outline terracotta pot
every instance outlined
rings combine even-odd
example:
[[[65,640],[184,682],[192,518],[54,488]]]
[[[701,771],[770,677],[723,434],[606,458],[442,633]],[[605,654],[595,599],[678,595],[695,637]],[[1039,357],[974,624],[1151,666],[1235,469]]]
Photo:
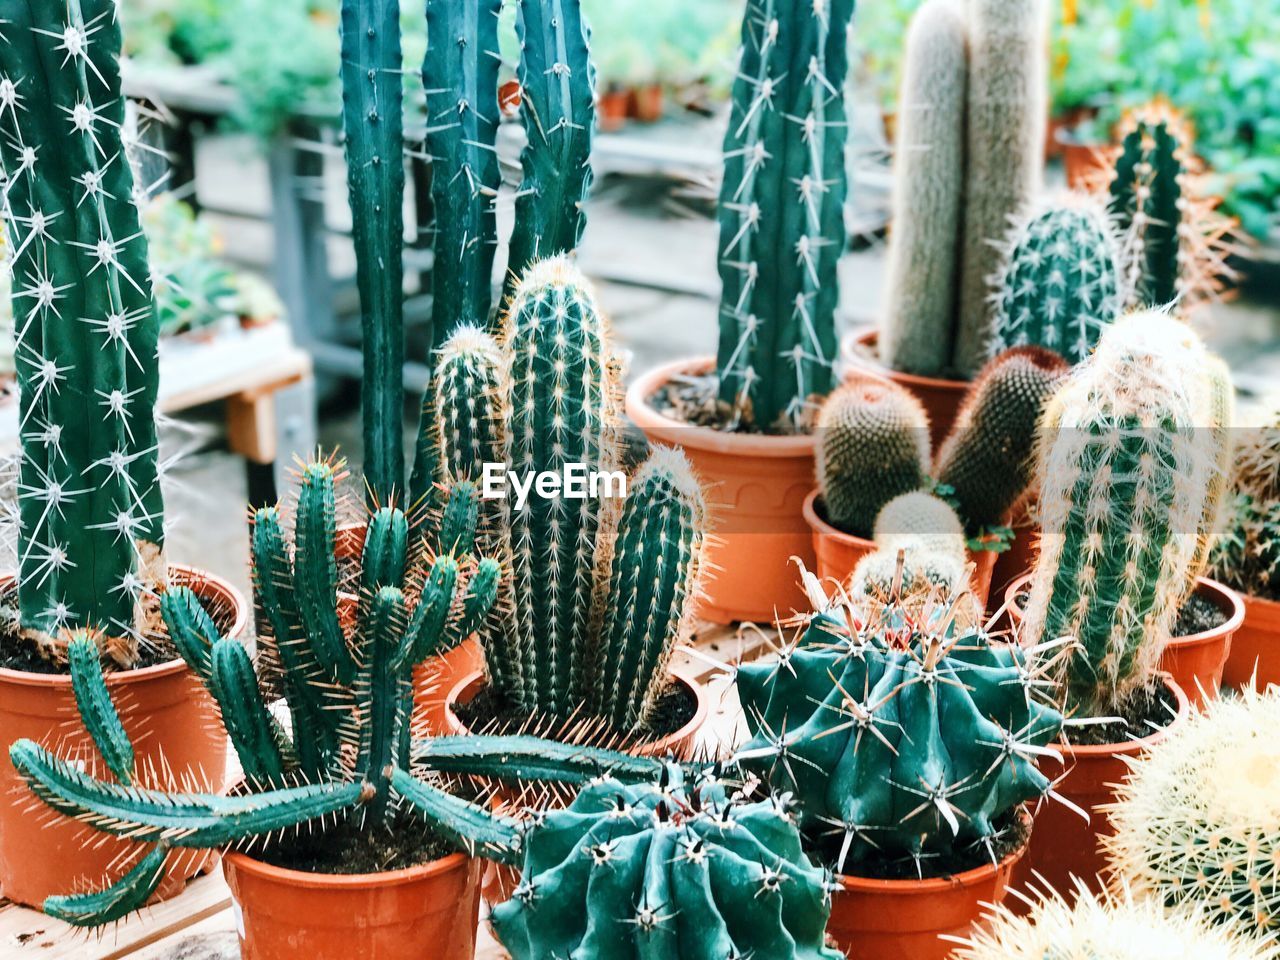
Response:
[[[116,881],[146,848],[109,837],[78,822],[56,815],[32,798],[8,757],[8,746],[18,739],[31,739],[67,759],[96,759],[96,750],[80,722],[69,674],[39,674],[0,669],[0,896],[38,908],[48,896],[73,892],[85,878],[97,885]],[[195,775],[216,792],[224,786],[227,751],[226,736],[213,701],[182,660],[177,660],[151,667],[108,674],[107,683],[134,744],[138,768],[168,766],[176,775]],[[209,605],[225,635],[243,637],[248,625],[249,607],[233,585],[209,573],[174,564],[169,568],[173,583],[190,585]],[[180,893],[186,881],[211,864],[210,855],[199,851],[173,855],[170,876],[160,885],[155,900]],[[12,589],[13,576],[0,577],[0,594]]]
[[[637,120],[644,123],[656,123],[662,119],[664,112],[664,91],[661,84],[654,83],[634,88],[629,92],[628,101],[628,115]]]
[[[1230,653],[1223,674],[1222,682],[1225,686],[1241,689],[1251,685],[1255,677],[1259,690],[1273,684],[1280,684],[1280,602],[1243,594],[1244,620],[1232,640]]]
[[[1075,139],[1069,130],[1059,131],[1058,139],[1062,152],[1066,178],[1069,187],[1073,189],[1086,189],[1093,186],[1101,171],[1109,167],[1108,145],[1103,143],[1083,143]]]
[[[600,130],[606,132],[615,132],[624,126],[628,115],[629,97],[626,90],[611,88],[599,95],[597,103],[597,121]]]
[[[949,878],[920,880],[875,880],[839,875],[835,879],[840,888],[833,894],[827,932],[851,960],[944,960],[952,955],[955,945],[939,938],[945,935],[960,937],[969,935],[975,922],[982,917],[987,906],[1001,903],[1014,868],[1028,850],[1025,844],[996,864],[989,864]]]
[[[243,960],[420,960],[427,955],[436,960],[473,960],[479,914],[481,862],[458,853],[418,867],[375,874],[351,875],[317,874],[278,868],[234,852],[224,859],[224,872],[231,891]]]
[[[847,379],[855,373],[868,374],[897,384],[915,396],[925,408],[930,424],[931,447],[937,451],[951,431],[963,400],[971,385],[969,381],[935,378],[899,372],[888,367],[879,360],[877,349],[878,333],[872,330],[846,335],[841,344],[842,375]]]
[[[676,374],[702,374],[711,369],[714,361],[704,358],[668,363],[641,376],[627,392],[627,413],[653,443],[679,447],[689,457],[706,491],[712,532],[706,550],[707,567],[714,572],[705,585],[698,615],[722,624],[737,621],[774,622],[775,616],[810,609],[790,558],[797,557],[811,570],[814,565],[812,535],[803,515],[803,501],[815,484],[815,439],[811,436],[773,436],[728,433],[684,423],[660,414],[650,403],[650,398]]]

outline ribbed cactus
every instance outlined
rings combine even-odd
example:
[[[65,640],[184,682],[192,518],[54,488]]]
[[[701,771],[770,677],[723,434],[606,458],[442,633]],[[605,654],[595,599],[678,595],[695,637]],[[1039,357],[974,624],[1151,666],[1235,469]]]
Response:
[[[842,873],[854,873],[866,858],[921,863],[924,857],[971,851],[985,859],[1001,832],[1012,827],[1019,805],[1044,795],[1051,786],[1035,765],[1060,732],[1064,719],[1051,704],[1052,686],[1041,677],[1040,649],[993,642],[980,630],[957,625],[944,595],[932,603],[839,604],[815,614],[801,638],[774,660],[741,665],[736,683],[753,738],[737,753],[739,761],[797,799],[802,825],[824,838],[824,859]]]
[[[1073,366],[1089,356],[1106,326],[1118,318],[1126,300],[1122,285],[1125,278],[1119,237],[1104,204],[1087,194],[1068,194],[1050,201],[1038,200],[1029,211],[1019,216],[1007,234],[1003,260],[994,281],[995,316],[988,356],[995,356],[1010,348],[1029,345],[1042,347],[1064,356]]]
[[[6,3],[0,16],[0,158],[6,176],[3,213],[11,259],[22,452],[18,484],[19,540],[19,602],[24,633],[51,655],[65,654],[66,630],[87,629],[121,640],[111,646],[119,667],[132,666],[141,629],[139,598],[165,583],[164,528],[154,411],[158,384],[157,327],[147,255],[123,133],[125,114],[118,64],[121,40],[115,4],[105,0],[51,1],[38,4]]]
[[[1030,346],[1011,349],[989,362],[967,393],[954,427],[937,456],[936,480],[950,491],[971,534],[977,535],[1007,524],[1012,507],[1032,482],[1034,471],[1034,450],[1038,424],[1049,398],[1068,371],[1068,363],[1057,354],[1041,347]]]
[[[967,30],[964,0],[927,0],[914,15],[906,40],[904,69],[899,106],[892,201],[893,223],[878,346],[881,359],[894,369],[927,376],[941,376],[950,369],[955,336],[954,324],[964,183],[965,145],[965,103],[968,79]]]
[[[1240,699],[1210,702],[1204,713],[1195,712],[1178,735],[1153,747],[1134,763],[1108,814],[1116,835],[1103,837],[1113,871],[1135,891],[1171,907],[1201,907],[1212,921],[1234,923],[1243,931],[1261,937],[1274,936],[1280,927],[1280,769],[1273,738],[1280,719],[1280,691],[1264,694],[1246,690]]]
[[[1078,646],[1066,672],[1069,702],[1094,716],[1121,710],[1132,693],[1149,685],[1181,604],[1190,593],[1207,520],[1217,512],[1208,505],[1221,456],[1222,424],[1214,422],[1214,365],[1196,335],[1184,324],[1158,313],[1144,313],[1121,320],[1105,333],[1094,356],[1077,370],[1054,398],[1039,441],[1040,510],[1044,533],[1026,614],[1032,638],[1074,637]]]
[[[780,798],[749,801],[715,780],[686,785],[675,769],[665,783],[630,786],[608,779],[585,787],[568,810],[549,812],[524,846],[523,877],[511,900],[493,909],[494,931],[515,960],[576,956],[607,960],[641,957],[690,960],[757,957],[772,960],[835,960],[842,954],[823,945],[830,902],[826,875],[807,860],[795,823]]]
[[[592,181],[590,154],[595,121],[595,75],[589,52],[589,32],[577,0],[519,0],[517,23],[522,53],[519,69],[522,101],[522,119],[528,142],[521,155],[522,179],[517,194],[508,265],[508,290],[538,260],[575,252],[586,224],[584,206]]]
[[[988,359],[997,309],[989,296],[990,278],[998,272],[1001,257],[998,245],[1007,232],[1010,217],[1026,207],[1042,188],[1048,88],[1047,59],[1047,5],[1044,0],[972,0],[968,3],[970,68],[967,102],[967,136],[965,198],[954,367],[965,379],[975,376]]]
[[[742,28],[743,53],[733,91],[733,104],[724,146],[725,170],[720,200],[720,271],[723,287],[717,367],[721,400],[732,408],[734,419],[766,432],[791,432],[806,420],[814,401],[830,390],[835,349],[834,313],[838,298],[837,262],[845,247],[844,207],[847,191],[845,82],[848,69],[847,35],[855,0],[824,0],[812,3],[748,0]]]
[[[928,419],[922,406],[909,392],[888,381],[864,377],[845,382],[827,399],[818,417],[817,472],[828,522],[851,535],[869,537],[880,509],[898,495],[921,489],[927,481],[930,459]]]

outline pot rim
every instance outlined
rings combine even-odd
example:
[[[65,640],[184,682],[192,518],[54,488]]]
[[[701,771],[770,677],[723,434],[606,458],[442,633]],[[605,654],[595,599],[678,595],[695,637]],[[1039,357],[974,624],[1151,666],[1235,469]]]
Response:
[[[665,363],[641,373],[627,390],[625,404],[628,415],[645,432],[668,444],[721,454],[762,459],[812,459],[815,454],[816,440],[813,435],[785,436],[727,433],[703,426],[682,422],[659,412],[649,402],[649,398],[676,375],[683,373],[703,373],[713,367],[714,359],[707,356],[696,356]]]
[[[823,518],[816,508],[817,501],[821,496],[821,487],[813,489],[806,497],[802,509],[804,517],[812,529],[814,534],[835,540],[851,547],[861,547],[865,546],[874,548],[874,541],[847,533],[833,526]]]
[[[851,371],[856,370],[860,372],[889,379],[903,385],[923,387],[935,391],[949,391],[958,394],[968,393],[973,381],[933,377],[898,371],[883,363],[877,353],[875,357],[868,357],[847,346],[843,352],[846,356],[847,363],[844,380],[849,380]],[[875,348],[878,344],[878,330],[873,328],[860,331],[851,331],[844,340],[860,346]]]
[[[227,579],[210,571],[180,563],[172,562],[167,566],[170,571],[180,571],[190,575],[189,586],[200,596],[199,585],[212,585],[229,599],[234,612],[234,618],[227,636],[243,637],[248,628],[249,608],[240,591]],[[105,678],[109,686],[143,683],[176,674],[188,669],[186,662],[179,657],[172,660],[142,668],[106,672]],[[0,684],[6,684],[36,687],[69,688],[72,682],[69,674],[49,674],[20,671],[0,667]],[[0,590],[16,579],[12,573],[0,574]]]
[[[235,869],[277,884],[308,889],[355,891],[380,887],[397,886],[425,880],[457,869],[466,865],[472,858],[461,852],[456,852],[420,865],[385,872],[354,874],[325,874],[275,866],[238,851],[227,851],[223,856],[224,871]]]

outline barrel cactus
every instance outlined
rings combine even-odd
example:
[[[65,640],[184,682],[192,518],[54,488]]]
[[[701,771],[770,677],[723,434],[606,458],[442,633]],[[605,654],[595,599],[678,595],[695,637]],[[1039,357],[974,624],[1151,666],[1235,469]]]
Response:
[[[845,94],[848,65],[848,31],[855,0],[825,0],[813,3],[784,3],[777,0],[748,0],[742,27],[743,52],[733,90],[731,116],[724,146],[725,170],[720,202],[720,273],[723,283],[718,370],[721,401],[733,411],[733,421],[766,432],[793,432],[812,418],[813,398],[825,396],[831,386],[835,348],[834,312],[838,298],[837,262],[845,247],[844,207],[847,191],[845,152],[847,133]]]

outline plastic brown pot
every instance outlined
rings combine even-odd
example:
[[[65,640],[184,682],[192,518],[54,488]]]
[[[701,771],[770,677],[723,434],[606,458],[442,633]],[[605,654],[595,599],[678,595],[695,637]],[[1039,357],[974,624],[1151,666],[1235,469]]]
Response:
[[[646,373],[627,392],[626,411],[651,442],[681,448],[692,463],[706,491],[712,533],[706,548],[706,567],[711,570],[697,614],[720,624],[742,621],[773,622],[776,616],[810,609],[791,558],[799,558],[811,570],[814,565],[812,535],[803,515],[803,502],[815,483],[815,442],[813,436],[774,436],[727,433],[678,421],[656,411],[649,399],[676,374],[705,374],[714,364],[709,358],[673,362]]]
[[[235,852],[224,858],[224,871],[231,893],[243,960],[422,960],[473,960],[479,913],[481,862],[458,853],[421,866],[375,874],[347,875],[316,874],[274,867]]]
[[[1006,551],[996,556],[990,586],[988,612],[995,613],[994,607],[1004,601],[1010,584],[1024,575],[1028,570],[1033,569],[1038,551],[1039,528],[1034,519],[1036,499],[1026,494],[1014,506],[1010,512],[1009,526],[1014,532],[1014,538]]]
[[[655,83],[633,88],[628,94],[628,116],[644,123],[656,123],[662,119],[664,112],[664,91],[661,84]]]
[[[79,719],[69,674],[33,674],[0,668],[0,896],[37,908],[51,895],[75,892],[86,879],[96,886],[118,880],[146,848],[109,837],[73,820],[55,814],[31,796],[9,759],[8,746],[19,739],[30,739],[67,759],[94,762],[97,752]],[[135,747],[138,768],[171,769],[176,777],[195,776],[215,793],[224,786],[227,751],[226,735],[212,699],[181,659],[146,668],[107,674],[107,684]],[[206,601],[225,635],[239,637],[248,629],[249,608],[237,590],[225,580],[193,568],[171,565],[169,573],[174,584],[187,585]],[[180,893],[186,881],[208,867],[211,857],[205,853],[173,854],[168,878],[159,885],[156,901]],[[0,577],[0,595],[13,589],[13,576]]]
[[[833,894],[827,932],[851,960],[944,960],[952,955],[955,944],[939,938],[946,936],[966,937],[989,905],[1001,903],[1014,868],[1027,851],[1026,843],[997,864],[988,864],[949,878],[918,880],[875,880],[839,875],[835,879],[839,887]],[[1022,816],[1029,826],[1030,818],[1025,812]]]
[[[878,333],[874,330],[846,335],[841,344],[841,358],[845,379],[856,373],[875,376],[892,382],[904,388],[919,400],[928,415],[932,449],[939,450],[952,429],[962,402],[971,385],[969,381],[934,378],[895,371],[879,360],[877,347]]]
[[[609,88],[599,95],[597,103],[597,116],[600,130],[606,132],[616,132],[624,126],[628,115],[629,105],[629,95],[625,90],[618,88]]]
[[[1243,594],[1244,620],[1231,641],[1231,648],[1221,681],[1225,686],[1242,689],[1251,685],[1256,677],[1258,689],[1264,689],[1272,684],[1280,684],[1280,602]]]

